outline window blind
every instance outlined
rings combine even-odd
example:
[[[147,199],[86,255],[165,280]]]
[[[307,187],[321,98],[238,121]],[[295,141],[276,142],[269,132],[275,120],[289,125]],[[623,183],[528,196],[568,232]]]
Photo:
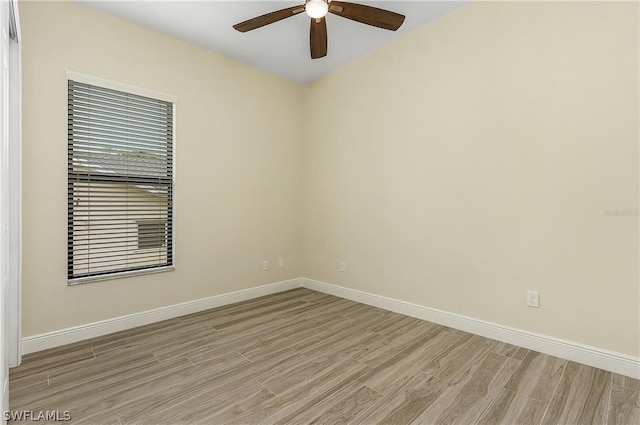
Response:
[[[173,265],[173,103],[70,80],[68,84],[68,278],[70,282],[165,267]]]

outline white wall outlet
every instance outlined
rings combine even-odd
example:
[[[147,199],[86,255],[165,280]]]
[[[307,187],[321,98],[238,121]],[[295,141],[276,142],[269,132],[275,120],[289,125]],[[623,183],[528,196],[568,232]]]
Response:
[[[539,308],[539,292],[535,291],[528,291],[527,294],[527,306],[537,308]]]
[[[263,263],[263,269],[264,271],[268,271],[269,269],[269,260],[264,260]]]
[[[346,272],[346,264],[343,260],[343,262],[340,262],[340,272]]]
[[[279,258],[279,259],[278,263],[279,267],[284,267],[284,258]]]

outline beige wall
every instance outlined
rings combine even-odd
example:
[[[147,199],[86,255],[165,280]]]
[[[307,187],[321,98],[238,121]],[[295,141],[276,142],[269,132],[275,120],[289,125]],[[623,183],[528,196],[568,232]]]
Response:
[[[638,209],[639,73],[638,3],[492,2],[469,5],[311,84],[306,94],[307,107],[323,112],[322,121],[307,121],[305,152],[304,229],[305,277],[316,279],[551,336],[639,356],[638,217],[605,216],[605,209]],[[526,290],[540,290],[541,308],[534,309],[525,306]],[[339,261],[347,262],[347,273],[339,273]]]
[[[298,85],[77,5],[21,2],[24,43],[24,336],[291,278],[303,276],[627,354],[639,356],[638,217],[606,216],[605,209],[638,209],[638,4],[629,3],[485,3],[469,5],[307,86]],[[66,287],[66,106],[65,68],[179,96],[177,144],[176,272]],[[276,259],[287,257],[287,267],[262,273],[262,258]],[[524,295],[528,289],[541,291],[541,309],[526,308]],[[322,120],[302,122],[303,111],[321,110]],[[339,273],[339,261],[347,261],[347,273]]]
[[[27,336],[301,276],[299,204],[300,200],[301,119],[300,105],[303,87],[250,67],[73,3],[43,2],[19,2],[23,41],[23,247],[23,336]],[[67,287],[66,282],[66,205],[67,177],[66,80],[65,69],[178,96],[176,146],[176,271]],[[270,259],[274,267],[263,273],[262,259]],[[286,267],[277,268],[277,258],[286,257]]]

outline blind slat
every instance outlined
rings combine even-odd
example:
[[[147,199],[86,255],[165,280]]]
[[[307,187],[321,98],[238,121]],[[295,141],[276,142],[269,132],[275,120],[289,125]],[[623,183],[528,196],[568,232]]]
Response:
[[[168,104],[167,102],[157,99],[136,95],[132,95],[125,92],[101,87],[94,85],[84,83],[74,82],[74,86],[69,86],[69,92],[84,94],[85,96],[89,93],[96,97],[125,100],[131,103],[151,106],[158,105],[164,106]]]

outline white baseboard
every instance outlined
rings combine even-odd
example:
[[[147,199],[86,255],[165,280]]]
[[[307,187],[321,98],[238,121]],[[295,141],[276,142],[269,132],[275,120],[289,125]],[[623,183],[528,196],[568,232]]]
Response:
[[[570,360],[630,377],[640,380],[640,358],[635,357],[598,348],[522,330],[415,304],[374,294],[348,288],[314,280],[302,278],[302,286],[310,289],[417,318],[482,336],[501,341],[554,356]]]
[[[301,277],[284,281],[260,286],[182,303],[109,319],[22,338],[22,354],[27,354],[75,342],[124,330],[205,310],[280,292],[301,287]]]
[[[296,278],[289,280],[191,301],[133,314],[27,337],[22,339],[22,353],[27,354],[168,319],[288,290],[303,287],[406,315],[504,342],[574,361],[634,378],[640,379],[640,358],[514,328],[383,296],[305,278]]]

